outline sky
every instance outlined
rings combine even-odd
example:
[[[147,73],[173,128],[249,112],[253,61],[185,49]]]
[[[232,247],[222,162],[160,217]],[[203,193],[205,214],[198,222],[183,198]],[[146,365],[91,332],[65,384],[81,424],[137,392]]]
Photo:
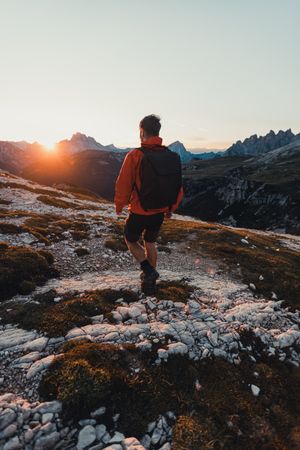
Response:
[[[49,147],[61,139],[70,138],[73,133],[81,132],[93,137],[104,145],[112,143],[120,147],[132,147],[139,144],[138,124],[141,118],[152,113],[160,115],[162,123],[161,134],[166,145],[178,139],[190,150],[226,148],[238,139],[243,139],[255,133],[262,135],[269,131],[290,128],[295,132],[300,132],[300,1],[296,0],[85,0],[0,0],[0,140],[17,140],[38,141]]]

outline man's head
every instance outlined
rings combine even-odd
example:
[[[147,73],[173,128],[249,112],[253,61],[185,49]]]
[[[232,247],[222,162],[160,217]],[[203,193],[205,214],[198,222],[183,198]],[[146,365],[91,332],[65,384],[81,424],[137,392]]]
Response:
[[[160,135],[159,134],[160,128],[161,128],[160,117],[156,115],[153,114],[146,116],[140,121],[140,138],[142,142],[151,137]]]

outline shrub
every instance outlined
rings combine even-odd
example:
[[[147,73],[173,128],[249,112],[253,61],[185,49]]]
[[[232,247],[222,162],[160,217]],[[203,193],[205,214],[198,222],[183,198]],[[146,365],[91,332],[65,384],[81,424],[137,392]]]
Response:
[[[65,404],[67,404],[69,409],[74,411],[78,410],[89,411],[95,408],[101,403],[102,399],[106,397],[110,394],[111,378],[109,371],[105,368],[101,368],[94,367],[84,359],[77,359],[75,360],[71,360],[62,365],[60,374],[61,378],[61,382],[58,387],[57,397]]]
[[[19,292],[28,292],[30,288],[33,288],[35,283],[41,283],[46,280],[57,275],[57,271],[51,267],[50,258],[50,253],[47,260],[41,251],[36,251],[27,247],[22,247],[6,246],[0,253],[0,299],[3,300]]]

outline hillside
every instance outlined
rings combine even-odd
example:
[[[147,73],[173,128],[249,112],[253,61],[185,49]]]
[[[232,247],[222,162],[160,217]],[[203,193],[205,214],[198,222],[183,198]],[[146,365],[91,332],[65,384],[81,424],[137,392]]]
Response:
[[[300,141],[297,140],[288,145],[255,157],[243,156],[229,156],[208,161],[196,161],[185,165],[183,169],[184,176],[185,198],[181,208],[181,212],[206,220],[216,221],[226,224],[261,229],[270,229],[300,235]]]
[[[4,449],[40,449],[181,450],[218,449],[233,450],[266,448],[291,450],[299,448],[300,336],[299,326],[300,260],[300,241],[298,237],[221,225],[179,216],[165,221],[159,242],[159,269],[161,276],[157,297],[144,297],[139,290],[139,271],[125,248],[122,236],[123,218],[115,217],[113,205],[86,191],[65,186],[65,190],[49,188],[3,172],[0,176],[1,207],[0,214],[0,393],[0,447]]]
[[[90,190],[108,199],[113,199],[115,182],[122,164],[123,156],[112,152],[96,150],[87,150],[70,155],[58,153],[50,154],[46,154],[42,157],[22,170],[22,176],[29,179],[52,186],[55,184],[73,184]]]

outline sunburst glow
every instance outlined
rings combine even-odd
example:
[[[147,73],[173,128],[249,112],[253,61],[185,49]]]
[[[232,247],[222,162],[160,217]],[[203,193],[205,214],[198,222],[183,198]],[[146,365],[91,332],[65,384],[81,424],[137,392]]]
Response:
[[[54,140],[48,139],[50,140],[44,140],[43,143],[44,148],[49,152],[53,152],[55,150],[56,142]]]

